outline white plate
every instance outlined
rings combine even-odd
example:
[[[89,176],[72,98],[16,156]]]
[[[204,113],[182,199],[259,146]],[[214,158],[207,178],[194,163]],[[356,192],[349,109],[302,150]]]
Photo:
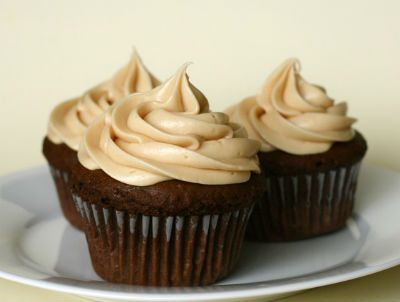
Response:
[[[312,239],[292,243],[270,244],[245,242],[242,254],[237,268],[232,275],[213,286],[190,288],[162,288],[119,285],[102,281],[93,271],[90,260],[84,235],[69,225],[61,215],[51,179],[46,167],[40,167],[5,176],[0,179],[0,277],[38,287],[104,300],[159,301],[238,301],[251,300],[256,301],[274,298],[298,291],[352,279],[374,273],[396,265],[400,263],[400,201],[400,174],[376,167],[363,166],[359,182],[355,215],[347,222],[347,227],[338,232]]]

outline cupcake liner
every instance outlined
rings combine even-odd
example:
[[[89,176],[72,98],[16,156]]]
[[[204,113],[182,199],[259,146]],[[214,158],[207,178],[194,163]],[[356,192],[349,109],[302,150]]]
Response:
[[[265,241],[283,241],[303,239],[309,237],[334,231],[342,227],[351,215],[354,207],[354,198],[361,161],[351,165],[320,173],[280,176],[266,176],[267,190],[262,200],[255,205],[254,210],[251,216],[246,234],[246,239]]]
[[[69,183],[71,178],[71,173],[58,169],[53,166],[50,166],[50,172],[54,181],[60,205],[63,213],[65,217],[71,224],[80,229],[84,228],[83,227],[83,221],[80,214],[79,214],[75,205]]]
[[[98,275],[108,281],[119,283],[159,286],[195,286],[211,284],[227,275],[233,268],[238,259],[247,223],[252,210],[252,206],[228,213],[212,215],[192,216],[171,216],[161,217],[138,214],[130,214],[126,211],[120,211],[114,208],[104,208],[99,205],[83,200],[76,194],[74,198],[80,213],[85,220],[85,231],[93,266]]]

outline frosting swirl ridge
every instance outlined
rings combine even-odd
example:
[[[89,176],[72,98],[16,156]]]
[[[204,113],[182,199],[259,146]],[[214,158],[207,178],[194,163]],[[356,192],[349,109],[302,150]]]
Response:
[[[210,112],[207,99],[198,89],[191,84],[186,73],[187,64],[185,64],[167,81],[149,92],[130,95],[114,105],[102,116],[92,123],[82,140],[78,153],[78,157],[82,165],[89,169],[101,169],[110,176],[124,183],[139,186],[149,185],[172,179],[203,184],[227,184],[244,182],[249,179],[252,171],[259,172],[257,153],[260,147],[260,142],[248,138],[243,127],[230,123],[227,115],[219,112]]]
[[[160,82],[146,69],[135,49],[128,64],[121,69],[110,79],[98,85],[84,93],[81,97],[61,103],[52,111],[48,127],[48,138],[55,144],[66,143],[71,149],[78,150],[79,144],[81,137],[88,126],[96,117],[103,113],[114,103],[121,98],[135,92],[144,92],[156,87]]]
[[[310,154],[321,153],[329,150],[334,142],[343,142],[351,140],[356,135],[351,125],[357,120],[346,116],[347,104],[343,102],[336,104],[326,93],[324,88],[309,83],[303,79],[299,73],[299,62],[295,59],[289,59],[279,66],[267,79],[259,95],[247,98],[235,106],[228,108],[227,112],[233,121],[242,123],[248,132],[250,137],[259,140],[262,144],[261,151],[266,152],[278,149],[293,154]]]

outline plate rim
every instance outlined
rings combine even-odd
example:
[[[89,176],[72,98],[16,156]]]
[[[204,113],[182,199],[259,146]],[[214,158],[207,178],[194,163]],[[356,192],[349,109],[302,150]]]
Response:
[[[174,294],[168,293],[157,294],[151,293],[133,293],[113,292],[106,290],[90,289],[77,286],[56,283],[45,280],[39,280],[8,273],[0,270],[0,278],[19,283],[43,289],[88,297],[136,301],[220,301],[229,300],[233,294],[236,299],[243,298],[258,298],[306,290],[318,287],[330,285],[355,279],[373,274],[390,268],[400,264],[400,258],[380,265],[363,268],[356,272],[351,272],[324,278],[319,280],[311,281],[306,281],[277,286],[267,287],[260,287],[259,283],[242,284],[243,287],[252,287],[245,289],[233,289],[229,291],[200,292],[198,293],[178,293]]]

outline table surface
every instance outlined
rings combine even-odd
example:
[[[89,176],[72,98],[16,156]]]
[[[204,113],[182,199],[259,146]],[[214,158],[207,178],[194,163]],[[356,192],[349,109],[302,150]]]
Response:
[[[185,61],[195,62],[189,71],[192,82],[204,92],[214,110],[221,110],[247,96],[256,94],[268,74],[285,59],[292,56],[299,57],[302,64],[301,73],[308,81],[326,86],[329,95],[338,101],[347,100],[350,114],[358,119],[355,126],[367,139],[370,148],[364,161],[400,171],[400,143],[398,131],[400,129],[398,83],[400,76],[400,34],[399,1],[360,0],[323,2],[318,0],[229,1],[229,6],[223,1],[204,0],[170,1],[155,0],[141,1],[111,1],[103,0],[81,1],[15,0],[0,2],[0,93],[1,107],[0,136],[3,142],[0,149],[0,175],[44,163],[40,150],[50,112],[57,103],[75,96],[107,78],[128,60],[133,44],[137,47],[147,67],[160,79],[166,79]],[[400,266],[363,278],[311,290],[280,301],[389,301],[400,300]],[[81,298],[22,285],[0,279],[0,301],[86,301]]]

